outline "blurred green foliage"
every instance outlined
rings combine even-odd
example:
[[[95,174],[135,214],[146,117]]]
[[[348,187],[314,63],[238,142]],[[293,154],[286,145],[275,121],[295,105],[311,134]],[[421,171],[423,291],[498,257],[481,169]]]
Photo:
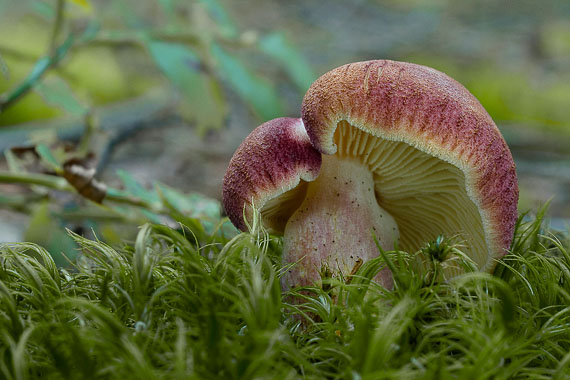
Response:
[[[140,2],[73,0],[26,0],[10,8],[7,0],[0,0],[0,127],[0,138],[4,147],[16,148],[5,151],[9,171],[0,173],[0,183],[28,184],[28,191],[5,194],[0,200],[0,207],[24,211],[32,216],[24,238],[49,248],[59,266],[66,263],[60,252],[72,259],[76,253],[75,245],[61,230],[62,225],[79,229],[90,235],[90,229],[107,242],[120,243],[121,231],[130,237],[134,227],[146,221],[157,223],[184,223],[203,233],[211,233],[219,223],[221,208],[217,201],[198,194],[185,194],[156,181],[150,191],[127,172],[119,171],[120,188],[112,188],[98,182],[95,173],[116,138],[127,132],[121,129],[140,122],[131,118],[149,111],[173,107],[203,135],[209,130],[223,127],[227,117],[227,95],[233,92],[262,121],[282,115],[283,107],[275,85],[256,71],[256,59],[263,57],[284,72],[302,95],[314,77],[311,69],[292,43],[281,32],[270,32],[265,35],[239,29],[218,0],[187,1],[169,0]],[[136,106],[121,112],[103,111],[108,104],[132,100]],[[236,231],[229,225],[222,225],[230,234]],[[60,141],[71,137],[72,143]]]
[[[533,75],[532,70],[519,68],[507,69],[492,63],[483,64],[476,62],[469,64],[462,64],[446,58],[420,54],[407,57],[411,61],[435,68],[446,73],[461,83],[473,93],[497,123],[509,122],[514,123],[521,123],[527,126],[539,129],[549,129],[564,134],[570,134],[570,118],[568,114],[568,107],[570,103],[570,72],[567,81],[554,77],[541,76],[538,81]]]
[[[282,104],[276,92],[275,85],[253,72],[246,58],[251,55],[237,54],[240,50],[265,55],[289,74],[301,93],[315,77],[305,60],[282,34],[271,34],[260,36],[240,32],[221,4],[214,0],[191,3],[175,0],[143,3],[130,10],[124,2],[113,1],[100,4],[87,1],[29,1],[7,11],[0,28],[0,49],[3,70],[10,80],[0,82],[0,92],[15,91],[27,75],[32,76],[35,63],[49,58],[49,46],[60,44],[65,35],[74,38],[73,45],[63,61],[47,73],[45,78],[34,78],[32,92],[28,93],[16,104],[0,112],[0,125],[8,125],[69,114],[73,115],[100,105],[143,94],[153,87],[162,85],[160,72],[181,95],[180,107],[185,118],[195,122],[202,131],[223,126],[226,114],[224,85],[231,88],[264,120],[274,117],[282,112]],[[58,6],[65,8],[59,19]],[[53,34],[46,33],[51,27]]]

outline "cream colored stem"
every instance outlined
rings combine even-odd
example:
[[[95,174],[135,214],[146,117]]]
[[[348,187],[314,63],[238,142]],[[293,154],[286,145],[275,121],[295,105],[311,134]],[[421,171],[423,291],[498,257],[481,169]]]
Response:
[[[324,155],[321,170],[317,179],[313,182],[309,183],[305,199],[289,220],[285,228],[284,237],[284,263],[299,262],[283,277],[282,284],[285,289],[297,286],[311,285],[320,281],[320,273],[325,269],[337,276],[348,276],[359,260],[366,261],[380,255],[373,239],[373,233],[377,236],[383,249],[393,249],[394,243],[398,237],[398,229],[393,217],[378,205],[375,195],[373,177],[367,166],[357,160],[349,158],[341,158],[335,155]],[[391,286],[391,275],[383,271],[378,278],[385,286]]]

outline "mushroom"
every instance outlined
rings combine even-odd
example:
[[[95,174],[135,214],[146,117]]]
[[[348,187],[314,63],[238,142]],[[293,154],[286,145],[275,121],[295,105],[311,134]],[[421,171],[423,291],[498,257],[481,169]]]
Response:
[[[302,122],[300,118],[277,118],[261,125],[251,132],[238,148],[231,159],[223,181],[223,204],[227,214],[234,225],[243,231],[247,230],[246,221],[252,222],[254,206],[261,209],[264,227],[272,232],[283,232],[287,219],[299,205],[306,190],[306,183],[316,180],[321,164],[321,155],[311,144]]]
[[[323,268],[334,275],[347,277],[357,263],[377,257],[379,253],[373,239],[374,234],[384,250],[397,246],[409,252],[417,252],[424,243],[440,235],[457,236],[464,242],[464,251],[482,271],[491,271],[510,245],[517,216],[518,189],[514,162],[507,146],[494,122],[478,101],[459,83],[437,70],[410,63],[380,60],[348,64],[326,73],[313,83],[302,102],[302,119],[278,119],[260,126],[243,143],[232,158],[224,182],[223,202],[232,222],[243,230],[243,216],[250,217],[252,204],[260,210],[262,222],[273,232],[284,234],[284,263],[296,263],[281,280],[284,289],[316,283]],[[387,288],[391,286],[391,273],[385,268],[374,278]],[[443,272],[447,279],[462,272],[460,266],[450,266]]]

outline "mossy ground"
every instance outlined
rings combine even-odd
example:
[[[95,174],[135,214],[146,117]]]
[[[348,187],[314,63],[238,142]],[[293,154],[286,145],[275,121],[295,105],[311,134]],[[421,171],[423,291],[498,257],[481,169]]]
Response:
[[[265,235],[244,233],[229,239],[219,232],[199,242],[186,227],[177,231],[160,225],[144,225],[135,242],[118,248],[72,235],[81,247],[81,258],[69,269],[58,268],[44,249],[32,244],[1,245],[0,280],[0,377],[6,379],[280,379],[284,378],[377,379],[505,379],[509,378],[560,379],[570,378],[570,243],[567,235],[550,233],[542,225],[542,214],[532,221],[519,222],[511,253],[501,261],[493,275],[471,272],[447,282],[436,282],[432,273],[417,275],[409,270],[410,253],[386,252],[378,259],[364,264],[353,277],[329,281],[325,289],[315,287],[300,293],[281,294],[279,278],[284,269],[279,264],[280,242]],[[386,261],[395,269],[396,287],[390,292],[369,281]],[[459,250],[448,240],[438,240],[425,250],[437,254],[445,253],[451,260]],[[295,297],[305,297],[305,303],[294,301]],[[446,264],[436,259],[435,266]]]

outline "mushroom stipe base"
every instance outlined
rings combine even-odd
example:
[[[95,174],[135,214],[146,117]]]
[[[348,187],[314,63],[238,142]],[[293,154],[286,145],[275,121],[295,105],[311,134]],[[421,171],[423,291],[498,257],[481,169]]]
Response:
[[[376,202],[374,179],[368,167],[356,158],[329,155],[323,157],[321,168],[318,178],[308,184],[304,200],[298,208],[291,216],[285,227],[283,261],[296,263],[296,267],[282,278],[282,287],[287,289],[299,286],[307,286],[319,279],[322,269],[326,268],[335,277],[349,275],[358,261],[367,261],[380,255],[372,236],[376,235],[383,249],[391,250],[398,237],[398,229],[393,217]],[[392,279],[388,270],[383,270],[376,278],[382,285],[388,288],[392,286]]]

